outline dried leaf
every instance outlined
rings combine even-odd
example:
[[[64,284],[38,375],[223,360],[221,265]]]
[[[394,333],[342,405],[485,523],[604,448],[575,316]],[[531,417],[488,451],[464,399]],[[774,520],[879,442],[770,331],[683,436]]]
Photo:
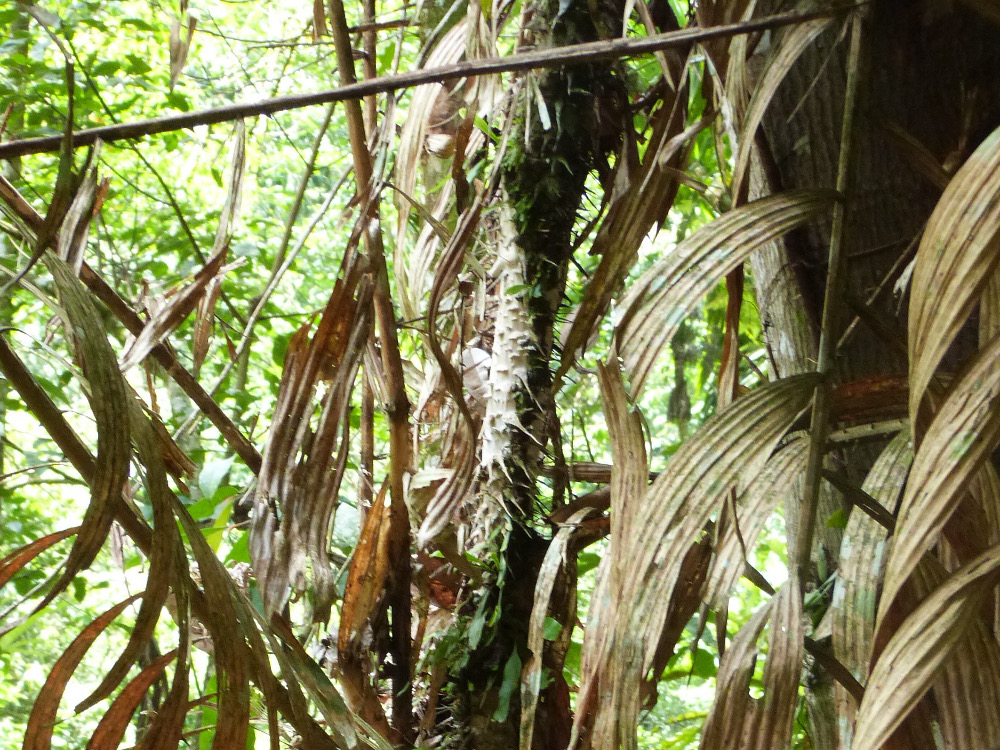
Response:
[[[135,676],[115,699],[97,726],[86,747],[91,748],[115,748],[119,745],[135,711],[138,707],[150,686],[158,679],[168,665],[179,654],[176,649],[156,659]]]
[[[722,658],[716,680],[718,686],[716,700],[706,722],[700,747],[705,750],[784,750],[790,743],[795,713],[797,708],[799,679],[802,672],[803,634],[800,589],[793,578],[788,581],[766,607],[762,608],[738,634]],[[766,621],[770,620],[768,654],[763,676],[764,696],[758,700],[748,695],[756,654],[756,643]]]
[[[240,627],[240,617],[237,608],[239,594],[232,579],[205,539],[200,528],[186,508],[175,495],[170,495],[173,511],[186,535],[199,568],[204,589],[204,606],[200,612],[213,640],[219,697],[218,716],[212,746],[214,750],[225,750],[245,747],[250,718],[249,699],[249,668],[252,663],[244,637],[233,637],[233,630]],[[255,679],[262,679],[259,671]]]
[[[141,596],[141,592],[116,605],[96,618],[78,635],[53,666],[34,704],[26,726],[23,746],[24,750],[46,750],[50,747],[58,708],[67,684],[86,652],[96,639],[125,608]]]
[[[833,18],[826,17],[809,20],[795,25],[782,35],[780,45],[773,56],[766,64],[763,75],[757,84],[744,115],[738,139],[739,148],[731,187],[733,195],[739,194],[745,177],[755,136],[767,109],[780,85],[801,55],[812,43],[832,22]]]
[[[840,549],[839,568],[830,607],[833,655],[863,684],[867,679],[875,627],[876,609],[885,563],[884,550],[887,538],[887,530],[858,508],[851,511]],[[872,466],[862,488],[891,513],[896,512],[913,457],[909,431],[905,429],[893,439]],[[840,716],[848,718],[840,727],[842,744],[849,746],[852,738],[856,708],[856,702],[842,688],[837,690]]]
[[[81,527],[78,526],[49,534],[26,545],[0,559],[0,589],[4,586],[15,574],[38,555],[55,544],[77,533]]]
[[[137,401],[133,399],[130,406],[131,424],[139,458],[146,470],[144,477],[148,501],[153,510],[153,533],[146,588],[139,611],[125,647],[113,666],[106,673],[98,687],[76,707],[78,713],[109,696],[127,674],[132,665],[144,650],[152,637],[161,612],[169,593],[169,583],[184,552],[171,507],[172,493],[167,482],[166,472],[155,430]]]
[[[930,687],[935,677],[976,621],[976,613],[985,597],[997,582],[997,572],[1000,567],[1000,546],[991,549],[953,574],[906,619],[890,641],[874,666],[858,713],[853,750],[878,750],[902,722]]]
[[[543,656],[545,645],[545,626],[553,590],[559,573],[566,564],[567,548],[578,523],[594,512],[592,508],[585,508],[576,512],[559,529],[550,543],[538,572],[533,605],[528,627],[528,650],[532,654],[522,668],[521,679],[521,703],[520,750],[531,750],[538,702],[542,688]],[[563,627],[573,628],[571,623]]]
[[[227,253],[239,207],[245,163],[245,129],[241,119],[236,125],[236,136],[230,168],[229,188],[218,226],[212,255],[187,285],[176,292],[168,303],[156,311],[124,355],[121,366],[123,372],[142,361],[148,354],[182,323],[203,298],[210,283],[216,282],[232,266],[223,266]]]
[[[350,397],[359,363],[373,326],[372,279],[358,266],[346,266],[336,284],[316,329],[307,323],[290,339],[272,424],[255,495],[255,510],[250,535],[250,552],[267,616],[282,610],[292,588],[304,590],[307,570],[311,573],[314,602],[313,620],[327,622],[335,594],[335,573],[328,546],[328,536],[338,502],[339,487],[347,461]],[[313,432],[316,392],[322,379],[330,379]]]
[[[995,366],[1000,353],[1000,338],[979,354],[972,367],[953,387],[947,399],[937,412],[916,455],[899,512],[893,544],[888,561],[879,613],[880,624],[905,581],[924,555],[936,542],[948,519],[966,495],[968,483],[1000,439],[1000,411],[997,407],[997,399],[1000,394],[1000,369]]]
[[[117,367],[117,360],[108,340],[103,322],[88,293],[69,267],[53,253],[46,253],[46,263],[52,274],[66,318],[65,327],[68,335],[74,342],[77,355],[90,387],[89,395],[97,428],[98,441],[97,456],[91,487],[91,499],[67,562],[63,576],[38,607],[43,607],[68,584],[78,571],[89,566],[96,556],[110,532],[113,517],[112,500],[121,494],[128,476],[128,464],[131,454],[128,404],[132,398]]]
[[[170,88],[172,92],[186,63],[197,21],[195,17],[189,14],[184,28],[180,19],[174,19],[171,24],[169,45],[170,63]],[[182,31],[186,31],[186,35],[182,37]]]
[[[910,295],[909,321],[910,383],[910,420],[917,420],[918,410],[937,367],[968,317],[993,274],[1000,256],[1000,128],[985,139],[954,176],[931,215],[916,254],[911,288],[921,291]]]
[[[758,475],[778,441],[808,403],[816,380],[814,375],[803,375],[776,381],[751,391],[708,420],[675,454],[667,468],[647,490],[646,499],[637,512],[630,540],[623,551],[626,574],[618,596],[617,615],[607,648],[600,661],[602,698],[598,706],[594,732],[595,748],[634,747],[634,731],[640,706],[638,688],[655,662],[660,636],[676,589],[683,561],[733,485]]]
[[[789,494],[804,472],[809,441],[800,437],[783,446],[770,458],[762,471],[739,496],[735,523],[727,512],[725,525],[721,526],[715,546],[715,553],[704,599],[716,610],[726,607],[732,591],[745,569],[745,554],[754,549],[758,537],[777,505],[789,498]]]
[[[637,398],[661,350],[675,334],[680,325],[717,281],[737,267],[755,250],[826,211],[832,205],[833,193],[801,189],[767,197],[733,210],[691,235],[640,277],[627,293],[621,304],[624,314],[616,330],[616,346],[623,355],[633,392],[633,398]]]
[[[735,636],[721,660],[716,678],[716,696],[702,731],[700,750],[725,750],[742,747],[746,719],[752,710],[752,699],[749,694],[750,681],[753,675],[757,654],[757,641],[769,619],[776,600],[772,599],[757,611]]]

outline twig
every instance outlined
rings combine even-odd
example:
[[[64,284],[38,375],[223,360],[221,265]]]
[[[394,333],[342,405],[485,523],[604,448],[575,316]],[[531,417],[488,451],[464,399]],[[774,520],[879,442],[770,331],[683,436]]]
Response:
[[[106,142],[139,138],[145,136],[262,115],[339,101],[353,101],[376,94],[396,91],[428,83],[437,83],[483,75],[577,65],[608,59],[628,58],[694,43],[792,25],[813,19],[841,14],[859,6],[847,5],[806,13],[785,13],[754,20],[705,28],[693,28],[637,39],[620,38],[527,52],[507,56],[460,62],[452,65],[410,71],[360,82],[351,82],[336,88],[318,92],[274,97],[249,103],[235,104],[119,125],[101,127],[78,131],[73,136],[74,147],[91,145],[98,140]],[[59,150],[61,137],[53,136],[13,141],[0,145],[0,159]]]

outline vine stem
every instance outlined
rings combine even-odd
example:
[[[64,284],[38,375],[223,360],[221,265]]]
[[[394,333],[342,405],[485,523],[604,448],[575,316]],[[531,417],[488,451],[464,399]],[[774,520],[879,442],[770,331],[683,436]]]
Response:
[[[833,208],[827,275],[816,371],[821,376],[815,391],[810,430],[810,444],[805,476],[803,503],[796,536],[795,562],[799,583],[804,592],[810,577],[812,543],[815,532],[820,487],[829,427],[831,384],[839,336],[837,330],[844,279],[843,251],[854,149],[854,140],[863,43],[863,16],[859,13],[852,18],[852,24],[836,188],[841,197]]]

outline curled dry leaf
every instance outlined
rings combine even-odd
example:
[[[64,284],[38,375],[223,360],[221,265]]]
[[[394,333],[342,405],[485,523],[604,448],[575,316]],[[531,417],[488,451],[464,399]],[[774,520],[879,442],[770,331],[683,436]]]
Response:
[[[705,725],[700,748],[704,750],[783,750],[790,744],[794,718],[798,703],[798,692],[803,656],[803,631],[801,601],[798,585],[793,578],[786,582],[769,604],[758,611],[737,635],[722,658],[717,676],[717,697]],[[763,677],[763,696],[757,700],[748,694],[756,657],[756,641],[770,619],[768,654]]]
[[[89,566],[109,535],[113,518],[112,501],[121,495],[128,476],[128,464],[131,454],[128,406],[132,398],[118,369],[115,354],[108,340],[103,321],[90,296],[67,264],[52,253],[47,253],[45,261],[52,274],[65,316],[64,327],[73,344],[90,388],[89,396],[97,428],[98,448],[93,475],[90,482],[91,499],[62,576],[38,607],[43,607],[65,588],[78,571]]]
[[[118,685],[152,638],[162,609],[167,600],[171,578],[184,552],[171,507],[172,493],[167,482],[167,476],[156,432],[137,401],[132,398],[129,403],[131,431],[135,438],[138,456],[146,470],[144,479],[148,501],[153,510],[153,530],[146,589],[127,644],[113,666],[107,671],[99,686],[75,709],[80,712],[106,698]]]
[[[687,158],[685,146],[713,120],[710,116],[685,129],[682,109],[676,103],[688,95],[684,86],[656,115],[645,159],[640,164],[635,140],[627,138],[620,156],[607,214],[594,240],[590,253],[601,255],[601,260],[585,290],[584,295],[573,314],[573,321],[561,338],[562,358],[555,378],[556,382],[570,370],[580,351],[588,344],[599,321],[606,313],[637,258],[639,247],[654,226],[662,223],[675,197],[679,182],[678,175]]]
[[[98,724],[87,745],[87,749],[110,748],[118,747],[135,712],[150,686],[159,678],[169,663],[177,657],[179,651],[175,649],[157,658],[136,675],[115,699]],[[146,739],[147,746],[152,746]]]
[[[554,586],[560,570],[566,565],[567,549],[577,524],[593,513],[593,509],[585,508],[574,513],[556,533],[549,545],[538,573],[532,610],[528,626],[528,649],[531,655],[521,671],[521,705],[520,750],[531,750],[538,702],[542,688],[543,654],[545,647],[545,627]]]
[[[77,533],[81,527],[78,526],[49,534],[20,548],[0,559],[0,589],[20,570],[38,555],[55,544]]]
[[[716,282],[741,264],[752,252],[828,210],[834,199],[834,194],[828,191],[798,190],[767,197],[729,212],[688,237],[638,279],[620,303],[624,313],[616,331],[616,347],[624,358],[634,397],[638,396],[662,349],[675,335],[679,327]]]
[[[931,686],[933,680],[973,626],[983,599],[996,584],[1000,561],[1000,546],[992,548],[954,573],[917,607],[894,634],[874,666],[858,713],[853,750],[879,750]]]
[[[282,610],[293,586],[299,591],[305,586],[307,569],[312,573],[314,597],[314,621],[328,621],[335,593],[335,573],[328,549],[328,533],[337,507],[339,488],[347,458],[350,396],[359,364],[373,326],[372,281],[358,266],[347,266],[337,282],[315,330],[308,323],[293,335],[288,347],[272,425],[255,494],[255,509],[251,528],[250,551],[267,616]],[[316,392],[322,380],[329,380],[314,429],[312,422]]]
[[[887,530],[859,508],[854,508],[849,517],[840,549],[840,564],[830,607],[833,651],[835,657],[862,683],[867,679],[875,625],[876,609],[885,563],[884,549],[887,541]],[[891,513],[895,514],[913,457],[909,431],[905,429],[895,437],[880,455],[861,487]],[[841,741],[849,747],[852,736],[857,704],[841,687],[837,689],[838,715],[848,718],[840,725]]]
[[[910,387],[910,420],[916,420],[919,408],[936,369],[979,299],[1000,259],[1000,128],[985,139],[954,176],[931,215],[917,251],[911,287],[921,292],[910,295],[909,319]]]
[[[764,72],[754,91],[744,115],[738,139],[739,150],[737,155],[731,190],[734,195],[739,194],[745,178],[756,133],[763,119],[765,113],[781,83],[804,51],[810,48],[813,42],[832,22],[833,18],[818,18],[795,25],[781,36],[780,44],[772,58],[767,62]]]
[[[808,440],[798,436],[782,447],[770,458],[762,471],[739,496],[735,520],[727,513],[725,526],[721,526],[715,546],[715,553],[706,589],[705,600],[716,610],[726,607],[732,591],[745,569],[745,555],[753,549],[759,535],[778,504],[788,499],[790,493],[803,474],[808,448]]]

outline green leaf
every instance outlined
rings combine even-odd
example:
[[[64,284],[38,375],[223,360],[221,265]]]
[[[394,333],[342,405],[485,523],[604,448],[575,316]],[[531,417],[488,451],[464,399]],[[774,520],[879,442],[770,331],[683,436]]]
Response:
[[[522,661],[515,648],[506,664],[503,673],[503,681],[499,690],[498,705],[492,717],[495,722],[502,723],[507,720],[510,704],[510,699],[519,686]]]
[[[210,498],[214,496],[226,475],[227,475],[235,459],[235,455],[227,458],[207,462],[203,467],[199,475],[198,484],[203,496]]]
[[[552,617],[546,617],[544,627],[543,636],[546,641],[553,641],[559,636],[563,629],[561,623]]]

